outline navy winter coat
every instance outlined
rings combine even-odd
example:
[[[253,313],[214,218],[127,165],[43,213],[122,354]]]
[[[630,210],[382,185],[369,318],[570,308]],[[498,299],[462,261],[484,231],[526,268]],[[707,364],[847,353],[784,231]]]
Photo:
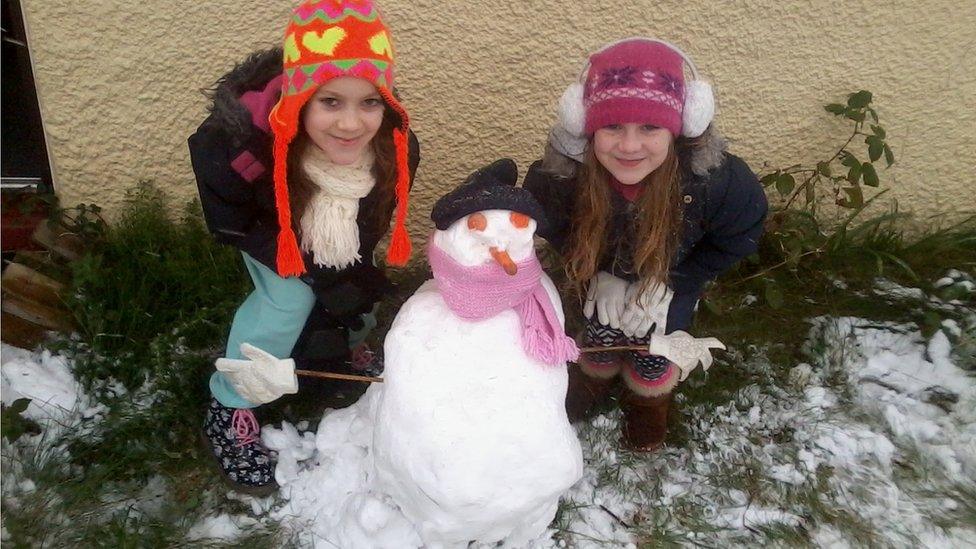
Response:
[[[743,160],[724,151],[724,139],[710,135],[705,141],[713,149],[693,153],[701,157],[683,162],[683,224],[681,242],[672,266],[669,285],[674,294],[668,311],[666,333],[688,329],[692,321],[694,309],[705,284],[757,249],[768,207],[763,189],[756,177]],[[572,225],[573,213],[578,184],[575,177],[563,177],[542,171],[541,162],[536,162],[529,168],[523,184],[544,207],[549,223],[548,229],[538,234],[561,253],[565,252]],[[599,263],[599,269],[632,282],[638,279],[632,268],[634,237],[636,226],[636,207],[617,192],[612,192],[611,219],[608,230],[608,246]],[[695,165],[695,172],[690,171],[689,165]]]

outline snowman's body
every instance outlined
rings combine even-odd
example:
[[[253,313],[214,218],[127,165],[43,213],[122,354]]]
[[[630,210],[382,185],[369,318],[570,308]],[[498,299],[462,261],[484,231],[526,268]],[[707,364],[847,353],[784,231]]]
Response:
[[[527,355],[520,341],[520,319],[513,309],[476,322],[457,318],[438,291],[437,281],[429,280],[402,306],[385,341],[386,367],[382,389],[373,401],[375,417],[373,445],[375,487],[392,496],[429,545],[465,544],[470,540],[520,545],[543,533],[555,514],[559,498],[582,474],[581,450],[564,408],[567,380],[566,364],[546,365]],[[555,286],[544,274],[541,281],[562,324],[564,319]],[[452,240],[452,234],[441,231],[435,234],[446,251],[470,244]],[[512,244],[508,249],[523,256],[531,250],[533,224],[528,235],[528,249]],[[471,265],[478,260],[459,250],[454,250],[457,258]]]

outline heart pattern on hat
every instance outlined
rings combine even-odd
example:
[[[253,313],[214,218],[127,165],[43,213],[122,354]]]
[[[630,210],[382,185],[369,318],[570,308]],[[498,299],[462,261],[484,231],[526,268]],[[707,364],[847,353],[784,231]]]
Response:
[[[301,53],[296,42],[295,35],[290,33],[286,38],[284,44],[284,58],[286,63],[292,63],[297,61],[301,58]]]
[[[369,46],[372,51],[377,54],[392,57],[392,48],[388,34],[384,31],[383,31],[373,36],[369,41]]]
[[[325,55],[333,55],[336,49],[348,33],[342,28],[335,26],[324,30],[320,34],[315,32],[308,32],[303,35],[302,40],[303,46],[313,52]]]

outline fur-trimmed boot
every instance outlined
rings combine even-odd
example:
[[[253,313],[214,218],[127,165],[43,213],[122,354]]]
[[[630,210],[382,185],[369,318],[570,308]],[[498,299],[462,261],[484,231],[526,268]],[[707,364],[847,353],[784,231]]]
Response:
[[[647,379],[646,369],[639,366],[640,362],[629,368],[623,375],[628,390],[621,400],[621,409],[623,413],[621,443],[627,449],[638,452],[652,452],[658,449],[664,444],[667,433],[668,414],[672,398],[672,391],[677,384],[679,377],[678,368],[661,357],[655,357],[654,362],[664,361],[663,366],[664,372],[652,379]],[[646,355],[641,358],[646,360]]]
[[[568,387],[566,399],[566,408],[569,421],[574,423],[592,417],[594,411],[610,397],[616,384],[617,377],[624,365],[625,361],[624,355],[620,353],[598,353],[603,358],[610,358],[610,361],[596,361],[586,355],[581,355],[578,363],[569,363],[568,368]]]

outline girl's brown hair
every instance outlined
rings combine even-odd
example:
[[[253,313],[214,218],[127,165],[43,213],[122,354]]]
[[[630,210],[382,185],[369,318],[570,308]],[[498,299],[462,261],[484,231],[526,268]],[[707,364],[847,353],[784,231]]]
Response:
[[[637,203],[637,215],[636,234],[622,236],[633,240],[632,266],[641,283],[640,292],[646,291],[658,283],[667,284],[671,262],[680,243],[680,229],[682,225],[681,178],[677,149],[686,144],[672,141],[663,163],[640,182],[644,189]],[[605,253],[616,253],[606,249],[611,215],[611,188],[608,183],[611,175],[598,161],[593,151],[591,141],[584,154],[583,162],[577,170],[578,192],[574,206],[566,268],[569,284],[582,296],[586,283],[597,273],[601,259]]]
[[[393,138],[393,129],[399,125],[399,116],[387,105],[384,110],[384,116],[380,127],[370,144],[374,157],[372,172],[378,192],[378,201],[374,212],[370,212],[370,218],[374,225],[371,229],[382,235],[388,230],[395,199],[396,169],[396,154]],[[309,203],[317,190],[317,186],[309,180],[302,166],[302,159],[308,147],[315,146],[308,137],[304,129],[304,125],[300,124],[299,131],[289,149],[288,168],[288,185],[294,230],[300,235],[302,218]],[[304,108],[298,120],[303,120]]]

